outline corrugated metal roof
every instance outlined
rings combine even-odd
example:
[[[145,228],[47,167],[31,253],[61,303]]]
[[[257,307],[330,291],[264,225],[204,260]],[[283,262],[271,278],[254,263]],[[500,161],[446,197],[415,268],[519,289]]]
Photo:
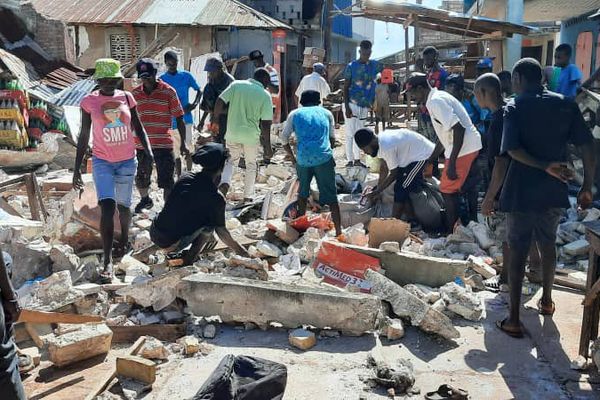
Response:
[[[82,80],[75,83],[58,93],[53,96],[50,100],[50,102],[58,106],[79,106],[83,98],[93,90],[97,83],[91,78],[89,79]]]
[[[531,22],[546,22],[563,21],[580,16],[593,11],[597,11],[600,7],[600,0],[578,0],[574,1],[556,0],[526,0],[524,4],[524,21]]]
[[[261,13],[235,0],[30,0],[34,7],[38,12],[50,18],[60,20],[72,24],[137,24],[227,26],[233,26],[243,28],[282,29],[292,29],[289,25]]]
[[[419,26],[427,29],[472,37],[479,37],[499,31],[509,36],[515,33],[522,34],[528,34],[537,29],[527,26],[479,16],[471,16],[460,13],[452,12],[397,0],[362,0],[359,12],[353,11],[351,15],[391,22],[402,23],[418,21]]]
[[[545,23],[563,21],[580,16],[600,8],[600,0],[574,0],[570,1],[562,0],[525,0],[523,18],[524,23]],[[486,16],[499,19],[505,18],[506,12],[506,0],[480,0],[479,6],[480,14]],[[474,4],[470,11],[475,12],[476,7]]]

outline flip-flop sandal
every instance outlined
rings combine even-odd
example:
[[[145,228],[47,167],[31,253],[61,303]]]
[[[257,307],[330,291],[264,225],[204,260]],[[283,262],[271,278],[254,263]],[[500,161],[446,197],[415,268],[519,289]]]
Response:
[[[498,329],[499,329],[506,334],[514,338],[523,338],[524,336],[522,327],[519,327],[518,330],[514,328],[508,328],[504,326],[506,319],[500,321],[496,321],[496,325]]]
[[[113,275],[113,266],[109,263],[100,274],[100,282],[103,284],[108,284],[112,283]]]
[[[549,316],[553,316],[553,315],[555,311],[555,304],[552,300],[552,303],[550,307],[542,305],[542,299],[539,299],[537,303],[538,311],[540,315]]]
[[[456,388],[446,384],[439,386],[438,391],[430,392],[425,395],[425,400],[467,400],[469,397],[468,392],[462,389]]]

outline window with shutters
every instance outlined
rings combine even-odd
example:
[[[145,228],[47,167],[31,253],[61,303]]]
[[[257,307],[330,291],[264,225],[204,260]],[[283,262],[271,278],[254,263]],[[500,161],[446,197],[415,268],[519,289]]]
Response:
[[[110,50],[110,57],[123,62],[128,62],[135,58],[140,54],[141,42],[141,38],[139,34],[132,35],[126,33],[118,34],[109,34]]]

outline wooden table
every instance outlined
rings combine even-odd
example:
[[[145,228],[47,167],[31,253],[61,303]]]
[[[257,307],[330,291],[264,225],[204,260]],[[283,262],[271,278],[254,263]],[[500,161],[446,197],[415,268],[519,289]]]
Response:
[[[600,267],[599,263],[600,255],[600,220],[588,223],[584,223],[587,229],[587,239],[590,244],[589,257],[589,264],[586,283],[586,294],[583,303],[584,307],[580,338],[579,355],[588,358],[590,341],[595,340],[598,336],[598,330],[600,319]]]

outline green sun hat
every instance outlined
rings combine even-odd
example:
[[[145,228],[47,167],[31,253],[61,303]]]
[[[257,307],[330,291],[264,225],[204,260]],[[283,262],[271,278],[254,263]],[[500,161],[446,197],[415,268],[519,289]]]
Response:
[[[120,61],[114,59],[108,58],[104,58],[96,60],[95,67],[94,79],[98,80],[105,78],[123,78],[121,71],[121,65]]]

